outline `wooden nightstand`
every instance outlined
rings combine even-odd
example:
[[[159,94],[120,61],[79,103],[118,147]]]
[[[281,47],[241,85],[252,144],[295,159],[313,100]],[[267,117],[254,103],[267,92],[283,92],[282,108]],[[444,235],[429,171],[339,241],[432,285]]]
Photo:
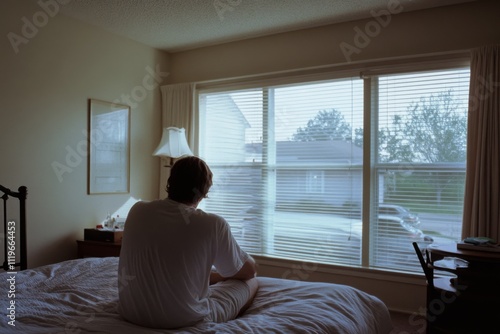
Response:
[[[103,242],[99,241],[77,240],[77,254],[78,258],[93,257],[118,257],[120,253],[121,243]]]

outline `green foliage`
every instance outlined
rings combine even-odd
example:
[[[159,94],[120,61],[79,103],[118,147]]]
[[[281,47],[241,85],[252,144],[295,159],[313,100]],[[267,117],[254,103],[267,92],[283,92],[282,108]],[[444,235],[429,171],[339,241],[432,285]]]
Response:
[[[415,172],[408,175],[398,173],[391,175],[385,184],[386,188],[384,189],[386,202],[396,202],[410,209],[415,212],[442,213],[453,214],[461,210],[463,203],[464,190],[465,186],[464,172],[446,173],[438,178],[450,182],[435,182],[436,178],[432,176],[433,172]],[[414,196],[418,192],[418,197]]]
[[[414,101],[407,108],[405,112],[393,116],[392,126],[379,129],[378,137],[380,162],[403,162],[426,163],[451,162],[465,162],[466,156],[466,144],[467,118],[465,114],[457,113],[458,105],[451,90]],[[313,119],[309,120],[306,126],[298,128],[292,136],[292,141],[325,141],[338,140],[353,141],[356,146],[363,147],[363,128],[354,128],[354,140],[352,136],[352,126],[345,121],[343,115],[336,109],[320,110]]]
[[[353,131],[355,132],[354,145],[359,147],[363,148],[363,139],[364,135],[363,128],[357,128]]]
[[[352,139],[352,130],[350,125],[344,121],[344,118],[338,110],[334,109],[322,110],[312,119],[308,121],[307,126],[303,128],[301,127],[297,129],[296,133],[292,135],[292,141],[322,141],[343,140],[347,141]]]
[[[420,101],[411,103],[403,115],[393,115],[392,127],[380,129],[379,142],[379,150],[384,153],[381,157],[382,162],[404,162],[427,163],[450,162],[466,162],[466,144],[467,116],[457,113],[458,106],[451,91],[447,91],[428,97],[422,97]]]
[[[452,91],[448,90],[437,94],[424,97],[409,104],[406,109],[393,115],[391,126],[378,129],[379,162],[386,163],[405,163],[411,176],[413,169],[410,164],[465,163],[466,159],[466,147],[467,117],[465,111],[461,112]],[[429,203],[435,203],[439,206],[445,206],[450,202],[452,207],[460,203],[464,191],[454,186],[461,178],[454,173],[430,172],[428,175],[411,177],[406,179],[396,176],[395,183],[403,182],[407,184],[398,184],[398,192],[394,193],[391,189],[385,189],[389,200],[392,196],[399,201],[415,202],[414,195],[417,189],[425,198],[422,202]],[[339,140],[352,141],[356,146],[363,147],[363,128],[354,128],[354,140],[352,136],[352,128],[337,109],[320,110],[313,119],[309,120],[306,127],[298,129],[291,139],[295,141],[320,141]]]

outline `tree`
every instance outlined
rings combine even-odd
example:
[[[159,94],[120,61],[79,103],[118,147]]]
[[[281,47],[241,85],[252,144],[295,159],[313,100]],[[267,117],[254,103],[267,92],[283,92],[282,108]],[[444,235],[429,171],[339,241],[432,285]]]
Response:
[[[392,127],[379,129],[379,158],[381,162],[394,162],[418,164],[453,163],[464,163],[466,159],[466,145],[467,117],[458,113],[458,105],[451,90],[427,97],[422,97],[420,101],[411,103],[404,115],[393,115]],[[441,172],[429,172],[425,179],[429,180],[429,185],[435,189],[438,203],[440,203],[443,190],[456,180],[457,174],[453,172],[439,171]],[[423,179],[421,175],[414,178]]]
[[[379,138],[379,150],[383,153],[382,162],[436,163],[445,162],[464,162],[466,158],[466,143],[467,117],[456,112],[459,106],[450,90],[439,94],[421,98],[419,102],[411,103],[404,116],[394,114],[391,128],[380,129]]]
[[[387,127],[378,129],[379,162],[386,163],[419,164],[454,163],[464,163],[466,159],[466,142],[467,118],[465,114],[457,113],[459,106],[451,90],[422,98],[410,104],[404,113],[394,115],[392,119],[392,125]],[[351,125],[345,122],[341,113],[337,109],[320,110],[313,119],[309,120],[306,127],[298,129],[291,139],[295,141],[318,141],[337,140],[352,141],[357,147],[363,147],[363,128],[355,128],[353,138]],[[422,183],[426,179],[431,182],[427,186],[436,190],[438,204],[443,190],[456,179],[456,172],[428,172],[427,177],[415,176],[416,181]]]
[[[345,121],[343,116],[337,109],[331,109],[329,110],[322,110],[312,119],[308,121],[307,126],[303,128],[301,127],[297,129],[296,133],[292,135],[292,141],[320,141],[343,140],[348,141],[352,139],[352,130],[350,125]]]
[[[361,148],[363,148],[363,141],[364,135],[363,128],[357,128],[353,131],[355,132],[354,145],[357,146]]]

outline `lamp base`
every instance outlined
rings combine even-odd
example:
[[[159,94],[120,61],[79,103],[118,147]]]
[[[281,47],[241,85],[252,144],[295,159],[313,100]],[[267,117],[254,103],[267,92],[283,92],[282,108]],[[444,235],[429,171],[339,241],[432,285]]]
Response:
[[[164,165],[164,167],[168,167],[171,168],[174,163],[175,158],[169,157],[168,160],[168,164],[166,165]]]

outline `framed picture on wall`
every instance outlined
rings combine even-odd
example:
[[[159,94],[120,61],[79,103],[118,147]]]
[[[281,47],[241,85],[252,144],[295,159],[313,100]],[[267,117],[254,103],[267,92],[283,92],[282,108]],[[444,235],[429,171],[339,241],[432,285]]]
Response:
[[[129,193],[130,158],[130,106],[93,99],[88,99],[88,194]]]

